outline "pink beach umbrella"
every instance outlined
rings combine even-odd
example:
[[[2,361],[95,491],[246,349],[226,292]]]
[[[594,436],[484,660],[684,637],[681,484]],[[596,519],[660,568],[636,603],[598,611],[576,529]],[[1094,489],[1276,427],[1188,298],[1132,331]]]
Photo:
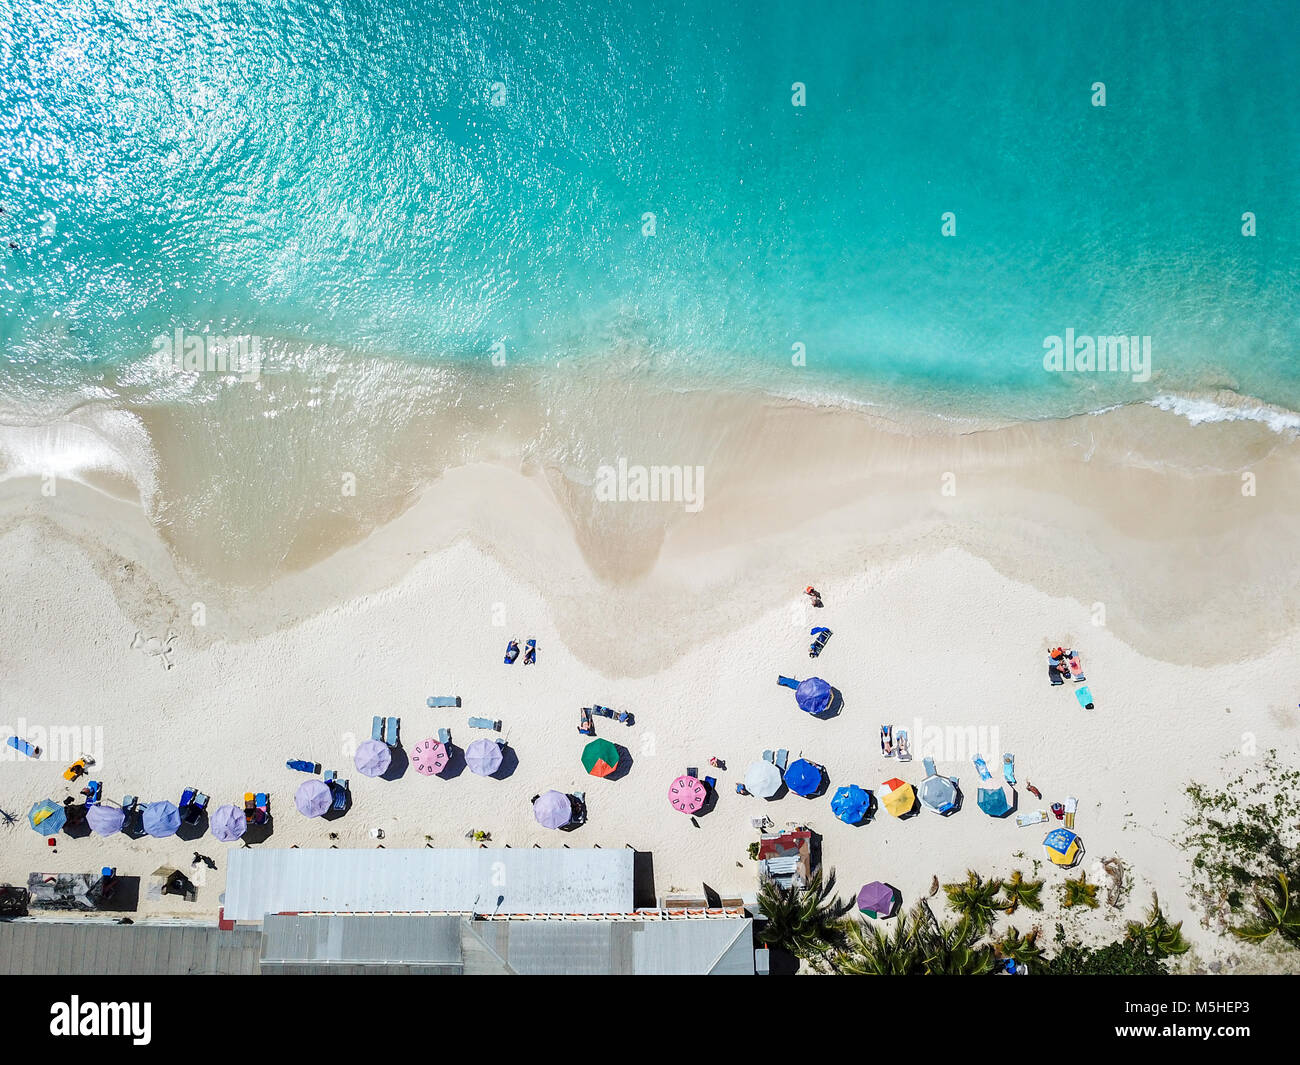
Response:
[[[370,777],[378,777],[387,771],[391,763],[391,750],[383,742],[371,739],[367,739],[358,745],[354,757],[354,763],[357,770],[364,775]]]
[[[332,807],[333,797],[329,787],[322,781],[314,778],[303,781],[299,786],[295,795],[295,804],[300,813],[309,818],[320,817]]]
[[[696,778],[686,775],[682,775],[675,779],[669,787],[669,796],[670,802],[674,808],[683,813],[694,814],[703,806],[706,796],[706,790],[704,784]]]
[[[503,752],[499,743],[485,738],[473,741],[466,750],[466,761],[470,770],[477,775],[490,776],[499,770],[503,760]]]
[[[447,765],[449,761],[449,753],[445,745],[435,739],[427,738],[416,745],[411,751],[411,760],[420,774],[432,776],[440,773]]]

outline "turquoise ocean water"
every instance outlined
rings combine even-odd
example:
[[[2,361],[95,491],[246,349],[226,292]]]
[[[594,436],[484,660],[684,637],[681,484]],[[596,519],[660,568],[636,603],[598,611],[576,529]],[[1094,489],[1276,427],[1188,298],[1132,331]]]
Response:
[[[516,361],[635,352],[641,368],[683,378],[1027,416],[1055,415],[1168,392],[1230,388],[1285,407],[1300,408],[1300,124],[1293,92],[1300,66],[1300,9],[1292,3],[745,3],[239,2],[128,0],[0,0],[0,231],[4,238],[0,377],[9,393],[91,380],[146,354],[152,337],[177,327],[289,337],[418,361],[485,360],[497,340]],[[1065,331],[1152,336],[1153,381],[1045,374],[1042,339]],[[793,343],[806,345],[808,367],[791,370]],[[956,237],[941,236],[943,212],[956,213]],[[1258,236],[1241,235],[1245,211],[1256,214]],[[1106,108],[1091,106],[1096,81],[1106,83]],[[806,85],[806,107],[792,106],[793,83]]]

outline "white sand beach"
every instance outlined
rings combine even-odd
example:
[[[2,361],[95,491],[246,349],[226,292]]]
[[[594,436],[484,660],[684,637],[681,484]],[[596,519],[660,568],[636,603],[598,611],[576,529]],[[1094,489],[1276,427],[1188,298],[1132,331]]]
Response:
[[[874,878],[897,885],[906,904],[929,893],[931,879],[1037,870],[1052,885],[1069,875],[1041,861],[1044,831],[986,817],[975,805],[974,741],[996,775],[1004,752],[1014,752],[1021,811],[1075,796],[1089,879],[1105,884],[1101,859],[1118,856],[1134,878],[1125,908],[1068,916],[1067,928],[1086,937],[1144,910],[1154,890],[1194,944],[1194,965],[1241,956],[1241,947],[1201,921],[1187,894],[1188,855],[1178,847],[1189,781],[1221,782],[1269,747],[1300,760],[1300,718],[1291,667],[1300,651],[1293,571],[1300,504],[1296,443],[1257,424],[1198,426],[1152,408],[946,437],[894,433],[852,413],[755,400],[709,457],[709,499],[698,514],[656,508],[663,534],[604,540],[574,500],[575,486],[506,456],[451,467],[394,520],[309,566],[249,589],[222,589],[181,566],[139,506],[67,480],[48,498],[33,477],[0,484],[0,720],[8,734],[79,728],[103,743],[93,773],[109,798],[171,799],[193,783],[220,804],[269,791],[275,831],[262,847],[373,847],[380,827],[385,847],[466,846],[470,829],[490,831],[493,846],[629,846],[652,853],[656,894],[753,895],[757,869],[746,853],[757,815],[813,827],[845,893]],[[144,878],[162,864],[190,871],[200,890],[195,903],[146,901],[141,912],[216,915],[227,847],[213,839],[60,838],[55,851],[24,822],[33,801],[67,795],[58,749],[46,760],[0,761],[0,807],[20,816],[0,837],[0,882],[24,884],[30,871],[93,872],[105,864]],[[367,779],[352,769],[350,753],[377,714],[400,716],[405,748],[448,727],[458,748],[485,734],[467,728],[467,716],[497,718],[519,764],[509,777]],[[960,778],[966,804],[950,818],[929,813],[849,827],[832,816],[828,797],[838,785],[922,780],[921,756],[933,752],[940,771]],[[827,793],[768,802],[735,794],[735,784],[764,749],[783,747],[826,766]],[[354,807],[339,821],[306,820],[294,809],[290,757],[313,760],[351,780]],[[578,708],[596,702],[635,714],[633,727],[597,718],[597,732],[628,750],[632,767],[617,781],[587,777],[579,762]],[[528,798],[547,788],[586,790],[590,821],[569,834],[536,825]],[[668,805],[666,788],[689,765],[718,776],[718,802],[696,825]],[[1058,642],[1080,649],[1096,709],[1082,710],[1071,689],[1047,686],[1044,650]],[[800,712],[779,676],[825,676],[845,697],[839,715],[820,721]],[[909,729],[915,759],[905,766],[879,752],[881,723]],[[509,637],[538,639],[538,665],[502,664]],[[175,639],[172,668],[131,645],[136,635]],[[815,664],[806,653],[812,624],[835,633]],[[428,695],[459,695],[461,710],[426,709]],[[216,873],[189,867],[195,849],[216,858]],[[1258,494],[1243,497],[1241,470],[1257,474]],[[816,611],[800,593],[813,582],[826,602]],[[941,494],[942,474],[956,471],[956,495]]]

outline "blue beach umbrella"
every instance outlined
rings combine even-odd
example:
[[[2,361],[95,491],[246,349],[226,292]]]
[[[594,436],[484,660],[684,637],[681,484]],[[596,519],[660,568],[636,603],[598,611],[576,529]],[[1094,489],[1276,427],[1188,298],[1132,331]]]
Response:
[[[809,796],[818,789],[822,782],[822,774],[819,768],[805,759],[799,759],[789,766],[784,777],[785,783],[793,793],[802,796]]]
[[[43,799],[33,805],[29,813],[29,822],[34,830],[45,836],[51,836],[58,832],[66,822],[67,814],[63,806],[49,799]]]
[[[933,773],[923,781],[919,789],[919,795],[923,804],[939,814],[945,814],[956,808],[957,791],[956,786],[951,779]]]
[[[810,677],[800,683],[795,693],[797,703],[802,710],[814,715],[823,713],[827,710],[831,702],[832,690],[828,682],[818,677]]]
[[[168,801],[149,803],[144,809],[142,817],[142,825],[146,833],[153,837],[164,838],[175,834],[181,823],[180,815],[177,807]]]
[[[868,792],[855,784],[838,788],[831,800],[831,809],[841,821],[850,824],[858,824],[868,811],[871,799]]]
[[[1000,818],[1010,812],[1011,807],[1007,800],[1004,789],[1000,788],[992,789],[978,788],[977,802],[981,810],[991,817]]]

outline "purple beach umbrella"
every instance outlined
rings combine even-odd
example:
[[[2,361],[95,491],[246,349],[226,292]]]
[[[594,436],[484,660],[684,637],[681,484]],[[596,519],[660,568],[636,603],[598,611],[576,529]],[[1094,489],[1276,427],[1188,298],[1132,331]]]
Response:
[[[553,829],[562,828],[570,822],[573,816],[571,803],[568,796],[555,790],[548,790],[540,795],[533,804],[534,813],[537,821],[545,827]]]
[[[313,778],[301,782],[295,794],[295,804],[300,813],[309,818],[321,816],[331,808],[333,801],[333,796],[328,786],[321,780]]]
[[[221,842],[232,842],[241,838],[246,830],[247,822],[245,813],[232,805],[227,804],[217,808],[209,819],[209,827],[212,835]]]
[[[121,831],[125,821],[125,812],[119,808],[96,804],[88,809],[86,815],[86,822],[95,833],[102,836],[109,836]]]
[[[886,917],[893,911],[896,896],[893,888],[879,881],[865,884],[859,892],[857,902],[860,911],[874,918],[881,918]]]
[[[173,835],[179,828],[181,821],[178,809],[175,805],[167,801],[149,803],[143,811],[142,824],[145,831],[152,837],[163,838]]]
[[[357,770],[364,775],[370,777],[378,777],[387,771],[391,763],[391,752],[388,746],[380,741],[369,739],[359,744],[355,752],[354,763]]]
[[[500,768],[503,760],[503,753],[499,744],[492,740],[486,739],[479,739],[470,744],[465,753],[466,762],[470,770],[477,775],[490,776]]]

